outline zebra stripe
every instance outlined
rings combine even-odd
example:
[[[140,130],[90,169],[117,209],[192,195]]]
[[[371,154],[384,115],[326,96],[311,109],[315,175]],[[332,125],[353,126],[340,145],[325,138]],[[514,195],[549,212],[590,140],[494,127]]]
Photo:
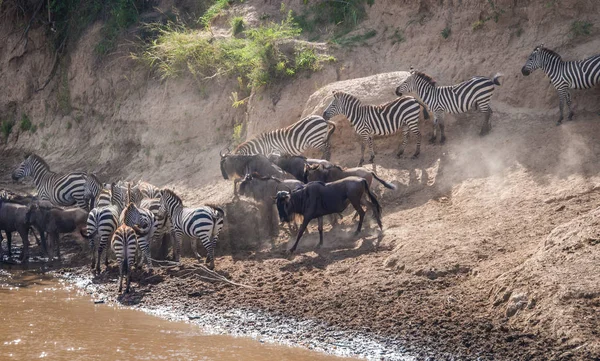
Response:
[[[151,184],[146,182],[141,181],[136,185],[140,191],[143,197],[152,199],[153,198],[160,198],[160,188],[157,187]]]
[[[560,55],[552,50],[546,48],[541,45],[536,47],[530,55],[522,69],[522,75],[527,76],[536,69],[542,69],[549,78],[556,89],[559,97],[559,103],[560,117],[556,125],[562,124],[564,104],[566,103],[569,111],[568,120],[572,120],[574,113],[572,109],[572,103],[569,88],[574,89],[587,89],[595,86],[600,83],[600,54],[582,60],[570,61],[563,61]]]
[[[152,268],[150,253],[150,245],[149,240],[152,239],[157,226],[154,215],[151,211],[143,208],[139,208],[133,203],[129,203],[127,207],[122,211],[120,218],[120,223],[132,227],[136,226],[136,233],[138,246],[142,254],[143,262],[145,259],[148,269]]]
[[[91,210],[88,216],[86,232],[90,243],[90,247],[92,254],[92,267],[96,273],[100,274],[100,264],[102,254],[119,223],[119,218],[121,213],[124,208],[124,201],[125,195],[122,188],[113,185],[112,190],[112,194],[111,205],[104,207],[97,207]],[[105,265],[108,266],[108,250],[106,251]],[[95,248],[95,241],[99,238],[97,250]]]
[[[157,244],[162,241],[164,235],[167,231],[168,227],[167,222],[167,218],[165,214],[159,212],[160,206],[160,198],[146,198],[141,201],[140,207],[149,210],[154,215],[155,223],[155,227],[153,235],[151,239],[151,244]]]
[[[86,209],[87,203],[84,198],[86,178],[86,174],[79,172],[60,174],[50,171],[48,164],[40,157],[32,153],[16,168],[12,174],[13,180],[17,181],[23,178],[32,176],[38,192],[38,197],[43,200],[47,200],[58,206],[70,206],[76,204],[80,207]]]
[[[234,154],[249,155],[261,154],[267,156],[273,153],[296,155],[301,155],[307,148],[315,148],[323,151],[323,159],[329,159],[330,155],[330,150],[329,139],[335,128],[335,124],[317,115],[311,115],[283,129],[278,129],[265,133],[261,134],[257,137],[241,144],[237,147]]]
[[[123,277],[125,274],[127,279],[126,284],[126,293],[130,292],[131,270],[135,260],[135,255],[137,243],[135,230],[127,225],[121,225],[114,233],[111,240],[111,246],[116,256],[120,274],[119,279],[119,294],[122,290],[122,283]]]
[[[179,257],[181,245],[181,239],[184,234],[196,240],[200,240],[207,252],[206,262],[210,269],[214,269],[214,252],[219,234],[223,226],[224,213],[223,210],[217,207],[207,206],[196,208],[184,208],[181,199],[171,190],[166,189],[161,191],[160,207],[159,212],[164,213],[170,218],[173,229],[175,232],[174,257],[175,261],[179,261]],[[197,257],[201,258],[196,249],[194,249]]]
[[[492,78],[477,76],[461,83],[449,86],[437,86],[435,81],[428,75],[411,69],[409,77],[401,84],[396,89],[396,94],[400,96],[405,93],[416,93],[426,106],[434,112],[434,125],[433,134],[429,141],[435,142],[437,136],[436,127],[440,128],[441,136],[440,140],[442,143],[446,140],[445,133],[445,127],[443,117],[444,113],[449,113],[454,114],[466,112],[473,108],[477,108],[486,115],[479,135],[485,135],[490,131],[491,127],[490,119],[492,114],[492,110],[489,105],[495,86],[500,84],[499,80],[503,75],[499,73]]]
[[[333,93],[333,99],[324,112],[324,118],[329,119],[339,114],[346,116],[356,132],[361,137],[361,158],[359,164],[360,167],[364,162],[364,158],[365,144],[368,144],[369,150],[371,155],[370,162],[374,162],[375,154],[373,148],[373,135],[387,135],[395,133],[402,127],[403,133],[403,141],[397,153],[398,157],[404,152],[407,142],[409,129],[417,138],[416,150],[413,156],[414,159],[420,154],[421,136],[418,125],[421,109],[421,105],[415,98],[407,96],[403,97],[382,105],[364,105],[355,97],[347,93],[337,91]],[[426,118],[428,117],[426,111],[424,111]]]

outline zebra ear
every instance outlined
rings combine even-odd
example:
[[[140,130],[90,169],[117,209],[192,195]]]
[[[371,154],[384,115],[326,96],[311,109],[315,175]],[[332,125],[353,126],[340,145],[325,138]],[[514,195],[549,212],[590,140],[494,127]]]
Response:
[[[417,70],[412,66],[411,65],[409,71],[411,74],[415,74],[413,73]]]

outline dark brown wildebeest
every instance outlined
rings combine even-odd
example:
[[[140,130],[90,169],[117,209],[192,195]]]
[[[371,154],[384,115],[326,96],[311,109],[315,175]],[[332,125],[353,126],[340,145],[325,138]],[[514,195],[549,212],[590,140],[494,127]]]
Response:
[[[273,200],[279,190],[286,190],[291,192],[304,186],[303,182],[293,179],[280,180],[274,177],[263,177],[256,173],[246,175],[240,184],[239,191],[240,195],[251,197],[260,204],[263,217],[268,225],[270,234],[277,235],[278,224],[277,219],[274,215],[275,210],[273,208],[274,203]]]
[[[262,176],[268,177],[273,176],[282,179],[290,179],[292,176],[285,172],[280,168],[271,162],[268,158],[263,155],[240,155],[225,153],[221,152],[220,169],[224,179],[234,178],[234,195],[237,195],[237,183],[248,174],[258,173]]]
[[[12,232],[18,232],[22,240],[23,248],[21,255],[21,260],[24,264],[28,262],[29,254],[29,242],[28,237],[30,225],[29,218],[30,215],[28,206],[9,202],[1,198],[0,199],[0,231],[4,230],[8,245],[8,254],[9,258],[12,257]],[[0,257],[2,253],[2,248],[0,243]]]
[[[54,252],[59,260],[60,260],[60,234],[64,234],[77,232],[85,238],[85,232],[88,214],[86,210],[79,208],[64,209],[50,204],[44,204],[50,202],[33,202],[30,207],[30,223],[37,228],[40,233],[42,240],[42,245],[46,246],[46,240],[44,234],[47,232],[53,252],[49,252],[50,258]]]
[[[304,176],[306,182],[318,181],[328,183],[332,182],[351,176],[363,178],[368,182],[369,187],[371,186],[373,178],[380,182],[383,186],[389,189],[396,189],[396,186],[379,178],[375,173],[362,167],[348,168],[344,169],[336,165],[329,167],[325,167],[321,165],[312,165],[306,167]]]
[[[329,214],[342,213],[350,202],[360,217],[356,233],[360,233],[365,214],[361,206],[361,198],[366,193],[372,205],[374,215],[381,232],[382,228],[381,217],[381,207],[377,200],[370,190],[367,181],[363,178],[351,176],[331,183],[311,182],[301,189],[294,192],[282,191],[277,192],[276,200],[279,215],[281,222],[288,222],[292,220],[295,214],[303,215],[303,221],[299,229],[296,241],[290,251],[294,252],[309,222],[314,218],[318,218],[319,242],[318,247],[323,245],[323,222],[322,217]]]
[[[282,155],[276,154],[269,155],[269,160],[278,166],[283,170],[289,173],[297,179],[305,183],[305,169],[308,164],[310,166],[315,165],[322,165],[325,167],[330,167],[335,165],[327,160],[317,159],[310,159],[303,156]]]

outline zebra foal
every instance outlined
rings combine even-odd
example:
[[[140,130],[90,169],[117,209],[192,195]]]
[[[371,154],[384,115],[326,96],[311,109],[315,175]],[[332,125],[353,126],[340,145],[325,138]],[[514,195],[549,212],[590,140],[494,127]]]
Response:
[[[564,106],[565,102],[569,111],[568,120],[572,120],[574,113],[571,106],[572,104],[569,89],[586,89],[594,87],[600,83],[600,54],[582,60],[570,61],[563,61],[560,55],[552,50],[546,48],[541,44],[535,48],[528,58],[521,71],[524,76],[529,76],[535,69],[542,69],[550,79],[557,91],[559,99],[559,103],[560,117],[556,124],[560,125],[564,119],[563,114]]]
[[[170,219],[175,235],[175,240],[173,250],[175,262],[179,261],[181,246],[181,241],[183,234],[192,237],[195,241],[200,240],[207,252],[206,262],[209,269],[214,269],[214,252],[219,234],[223,226],[224,216],[224,212],[221,208],[213,206],[207,206],[196,208],[184,208],[181,199],[171,190],[165,189],[161,191],[160,206],[159,212],[167,215]],[[195,243],[192,247],[199,260],[201,257],[197,251],[197,246]]]
[[[435,143],[437,136],[436,128],[439,127],[441,135],[440,142],[444,143],[446,139],[445,134],[445,127],[443,117],[444,113],[449,113],[454,114],[466,112],[472,108],[478,108],[485,116],[480,133],[482,136],[487,134],[491,129],[491,123],[490,121],[492,110],[489,105],[495,87],[501,84],[499,80],[503,75],[499,73],[492,78],[477,76],[463,82],[454,85],[446,86],[437,86],[436,82],[428,75],[417,71],[411,68],[409,77],[395,89],[396,95],[401,96],[406,93],[413,93],[418,95],[421,100],[425,103],[434,114],[434,125],[433,132],[430,142]]]
[[[84,196],[86,180],[86,173],[76,172],[64,174],[58,174],[51,171],[49,166],[39,155],[31,154],[13,171],[12,178],[15,182],[26,177],[32,177],[38,192],[39,199],[49,201],[55,205],[60,206],[69,206],[76,205],[87,210],[87,203]]]
[[[250,155],[261,154],[267,156],[273,153],[296,155],[301,155],[307,148],[315,148],[323,151],[323,158],[329,160],[330,156],[330,149],[329,140],[332,134],[335,130],[335,124],[317,115],[311,115],[285,128],[279,129],[264,133],[253,139],[245,142],[239,145],[234,152],[235,154],[246,155]]]
[[[138,227],[130,227],[124,224],[116,229],[111,239],[111,246],[116,256],[119,267],[119,288],[118,292],[121,293],[122,287],[123,276],[126,275],[126,293],[130,293],[131,269],[135,261],[135,254],[137,245],[136,228]]]
[[[140,265],[145,261],[148,269],[152,269],[150,253],[150,242],[157,228],[156,220],[154,215],[150,210],[138,207],[133,203],[129,203],[125,209],[122,212],[120,216],[119,222],[130,227],[136,227],[136,234],[137,244],[142,256],[139,263]]]
[[[402,128],[403,132],[403,138],[402,143],[397,153],[398,158],[404,152],[407,142],[409,130],[417,137],[416,150],[412,158],[416,158],[420,154],[421,136],[418,125],[420,113],[422,108],[425,119],[430,119],[425,106],[413,97],[405,96],[382,105],[363,105],[359,99],[348,93],[335,91],[331,102],[325,110],[323,115],[324,119],[330,119],[334,116],[340,114],[346,116],[361,139],[361,158],[358,165],[362,166],[364,162],[365,145],[368,145],[371,156],[369,162],[374,162],[375,155],[373,147],[373,136],[394,134]]]

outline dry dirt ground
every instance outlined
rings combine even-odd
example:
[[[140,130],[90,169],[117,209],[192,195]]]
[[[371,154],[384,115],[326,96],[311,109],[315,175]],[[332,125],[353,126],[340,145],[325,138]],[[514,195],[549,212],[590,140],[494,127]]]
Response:
[[[447,145],[425,145],[419,160],[392,156],[393,147],[379,147],[378,175],[399,185],[397,192],[377,188],[384,210],[384,236],[380,238],[372,227],[356,238],[352,234],[356,224],[346,215],[340,228],[333,231],[326,225],[324,248],[315,250],[318,234],[314,228],[302,240],[295,256],[286,255],[289,237],[283,230],[273,244],[254,237],[257,218],[240,219],[234,229],[238,237],[224,237],[215,269],[233,281],[256,287],[248,289],[183,277],[180,269],[158,270],[155,277],[136,286],[137,291],[148,291],[139,302],[150,305],[160,303],[178,304],[184,312],[203,307],[257,309],[301,319],[316,319],[341,328],[364,331],[383,338],[403,341],[407,350],[422,359],[557,360],[591,360],[600,358],[600,317],[599,229],[600,171],[596,161],[599,154],[600,120],[596,114],[579,114],[576,120],[555,128],[552,118],[529,115],[507,121],[501,111],[494,114],[494,131],[484,139],[477,136],[478,123],[459,118],[449,124]],[[10,170],[20,159],[20,152],[3,153],[1,187],[9,187]],[[358,144],[353,152],[333,153],[336,160],[348,165],[358,160]],[[230,183],[223,181],[194,194],[198,198],[215,187],[231,197]],[[397,142],[397,138],[376,141],[377,145]],[[114,273],[98,278],[98,283],[114,277]],[[88,263],[76,256],[73,265]],[[80,250],[71,242],[71,251]]]

